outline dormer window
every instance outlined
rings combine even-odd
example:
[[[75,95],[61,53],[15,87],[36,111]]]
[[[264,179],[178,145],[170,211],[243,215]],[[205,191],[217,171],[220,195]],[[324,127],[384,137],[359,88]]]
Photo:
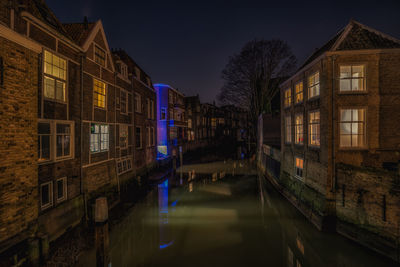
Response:
[[[101,66],[105,66],[106,59],[106,55],[105,51],[96,45],[95,44],[95,49],[94,51],[95,55],[94,53],[95,62],[101,65]]]
[[[140,79],[140,71],[138,67],[135,67],[135,76],[139,81]]]
[[[121,75],[125,78],[127,79],[128,77],[128,69],[126,64],[122,62],[118,62],[117,64],[118,66],[118,70]]]

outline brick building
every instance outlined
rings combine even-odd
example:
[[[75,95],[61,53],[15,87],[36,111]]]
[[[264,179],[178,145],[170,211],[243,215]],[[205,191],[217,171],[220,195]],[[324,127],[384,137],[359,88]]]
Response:
[[[372,248],[395,258],[398,233],[400,194],[399,182],[400,125],[397,121],[400,115],[400,41],[352,20],[348,25],[312,55],[293,76],[281,85],[281,109],[282,149],[280,185],[284,189],[284,193],[320,229],[332,228],[336,225],[337,231]]]
[[[162,158],[176,155],[180,152],[177,150],[185,144],[185,133],[187,125],[185,111],[184,96],[182,93],[168,85],[160,84],[154,84],[157,96],[157,157]]]
[[[186,146],[186,150],[193,150],[197,149],[206,145],[206,143],[203,139],[203,131],[204,125],[203,127],[204,119],[203,113],[201,107],[200,99],[198,95],[195,96],[185,97],[185,104],[187,120],[187,131],[186,138],[187,142]]]

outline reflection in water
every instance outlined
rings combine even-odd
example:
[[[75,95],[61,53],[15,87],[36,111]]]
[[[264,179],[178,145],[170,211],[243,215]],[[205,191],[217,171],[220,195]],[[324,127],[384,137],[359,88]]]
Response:
[[[337,235],[319,232],[285,199],[260,177],[240,174],[230,176],[234,163],[222,163],[224,169],[217,170],[213,164],[196,168],[192,167],[183,173],[191,173],[186,177],[173,177],[160,183],[147,197],[143,202],[139,203],[129,212],[128,216],[110,231],[110,250],[112,266],[256,266],[287,266],[291,267],[310,266],[390,266],[391,262],[382,258],[371,252]],[[86,267],[95,266],[93,249],[84,253],[78,266]],[[238,161],[236,172],[250,173],[248,164],[240,164]],[[193,168],[197,175],[196,179],[189,181]],[[205,170],[212,170],[208,174]]]

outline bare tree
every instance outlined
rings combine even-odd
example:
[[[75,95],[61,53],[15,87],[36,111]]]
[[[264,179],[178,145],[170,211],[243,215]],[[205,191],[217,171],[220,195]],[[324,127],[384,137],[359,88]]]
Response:
[[[296,59],[287,43],[278,39],[272,40],[254,40],[247,43],[242,49],[239,54],[230,57],[229,61],[222,73],[224,84],[218,96],[218,100],[220,104],[232,104],[243,108],[249,111],[250,118],[255,124],[259,115],[263,112],[267,113],[271,112],[271,101],[275,94],[279,92],[279,83],[293,71],[296,65]],[[255,133],[252,133],[254,138]]]

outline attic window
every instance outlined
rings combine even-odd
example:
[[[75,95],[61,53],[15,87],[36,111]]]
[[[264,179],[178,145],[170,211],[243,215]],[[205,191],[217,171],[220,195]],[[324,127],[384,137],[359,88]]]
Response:
[[[106,56],[106,54],[104,50],[100,48],[96,45],[95,46],[95,50],[94,53],[95,51],[94,59],[95,57],[95,62],[103,66],[105,66]]]
[[[140,79],[140,71],[138,67],[135,67],[135,75],[137,79]]]
[[[124,78],[128,78],[128,72],[127,65],[122,62],[121,62],[119,63],[118,64],[118,68],[120,73]]]

